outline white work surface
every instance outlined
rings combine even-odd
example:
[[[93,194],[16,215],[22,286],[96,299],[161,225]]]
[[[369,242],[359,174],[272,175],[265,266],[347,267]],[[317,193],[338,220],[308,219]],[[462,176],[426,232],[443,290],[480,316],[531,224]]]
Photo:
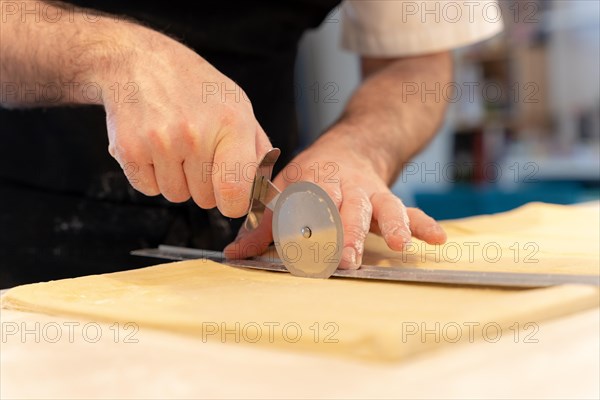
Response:
[[[68,323],[77,320],[5,310],[1,310],[2,330],[0,393],[2,398],[546,398],[598,398],[600,369],[600,309],[593,309],[566,317],[541,323],[534,337],[539,343],[525,343],[522,335],[515,344],[514,331],[505,331],[498,342],[490,343],[483,340],[448,346],[396,364],[377,364],[294,352],[278,351],[232,343],[205,343],[199,339],[143,328],[133,335],[138,343],[124,343],[124,336],[130,332],[121,327],[111,330],[110,325],[100,323],[101,337],[95,344],[85,340],[82,321],[72,327],[73,337],[69,338]],[[23,328],[39,333],[39,343],[31,332],[22,338]],[[57,343],[48,343],[56,339],[56,326],[64,328]],[[95,329],[88,329],[88,339],[95,337]],[[120,333],[115,344],[115,331]],[[9,335],[16,328],[21,331]]]

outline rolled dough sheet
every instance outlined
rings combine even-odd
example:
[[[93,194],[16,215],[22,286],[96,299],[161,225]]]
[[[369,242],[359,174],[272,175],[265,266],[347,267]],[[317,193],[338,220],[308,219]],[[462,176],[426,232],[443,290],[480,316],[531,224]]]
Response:
[[[531,273],[600,274],[600,202],[590,202],[572,206],[537,203],[530,203],[508,212],[441,222],[448,235],[448,242],[441,246],[433,246],[417,240],[405,252],[400,253],[389,250],[380,236],[370,235],[367,240],[367,249],[363,263],[384,266],[413,266],[435,269],[455,269]]]
[[[535,340],[536,325],[539,321],[596,306],[599,302],[599,292],[596,287],[570,286],[524,290],[456,287],[433,285],[339,279],[317,280],[295,277],[288,274],[234,268],[203,260],[196,260],[162,265],[129,271],[21,286],[10,290],[2,299],[2,307],[72,317],[85,321],[113,323],[135,323],[141,329],[155,328],[193,336],[202,341],[220,341],[225,343],[266,346],[282,349],[316,352],[379,361],[395,361],[439,346],[477,340],[494,341],[505,335],[515,335],[515,330],[522,330],[521,339]],[[480,220],[450,221],[451,239],[460,242],[460,235],[477,236]],[[595,241],[595,265],[589,261],[589,251],[580,257],[574,251],[571,265],[585,266],[576,271],[589,273],[598,268],[598,241]],[[371,242],[371,257],[383,265],[392,263],[374,238]],[[598,208],[561,207],[560,212],[570,210],[567,214],[587,213],[589,225],[599,222],[597,218],[589,222]],[[569,233],[560,233],[562,246],[548,250],[555,254],[570,253]],[[454,269],[483,268],[486,264],[480,259],[476,262],[453,263]],[[494,225],[500,237],[503,229],[511,229],[517,239],[519,231],[514,224],[502,225],[502,215]],[[558,223],[563,220],[543,216],[535,224]],[[544,270],[545,256],[536,267],[538,271]],[[420,264],[430,267],[438,263],[427,260]],[[565,256],[563,270],[570,263]],[[548,270],[555,270],[555,264],[550,264]],[[533,209],[547,206],[534,204]]]

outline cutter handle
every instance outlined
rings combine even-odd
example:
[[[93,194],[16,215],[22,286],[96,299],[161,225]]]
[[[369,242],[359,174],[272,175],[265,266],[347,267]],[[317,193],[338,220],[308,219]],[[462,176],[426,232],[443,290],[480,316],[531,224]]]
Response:
[[[253,183],[248,213],[244,225],[245,228],[250,231],[258,227],[262,219],[266,207],[272,210],[280,192],[271,181],[274,165],[281,153],[280,149],[274,148],[267,152],[259,164],[256,173]]]

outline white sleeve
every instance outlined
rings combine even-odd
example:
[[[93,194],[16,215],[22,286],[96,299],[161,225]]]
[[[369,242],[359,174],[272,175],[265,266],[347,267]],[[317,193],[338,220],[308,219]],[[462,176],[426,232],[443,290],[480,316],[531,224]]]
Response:
[[[503,25],[500,8],[496,0],[458,1],[443,1],[371,0],[344,0],[340,9],[342,25],[342,47],[364,56],[385,57],[425,54],[447,50],[471,44],[488,38],[502,31]]]

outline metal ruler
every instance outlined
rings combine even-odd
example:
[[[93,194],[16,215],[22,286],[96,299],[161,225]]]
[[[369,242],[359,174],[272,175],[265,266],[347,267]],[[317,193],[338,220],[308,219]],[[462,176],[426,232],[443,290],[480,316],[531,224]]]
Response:
[[[535,287],[544,287],[565,284],[578,284],[600,286],[600,276],[592,275],[518,273],[454,270],[439,270],[409,267],[388,267],[364,265],[358,270],[336,270],[331,277],[426,283],[477,286],[528,288]],[[280,272],[289,272],[285,265],[278,258],[264,256],[241,260],[226,260],[222,252],[164,245],[161,245],[157,248],[134,250],[131,254],[141,256],[172,260],[207,259],[234,267],[255,269]]]

